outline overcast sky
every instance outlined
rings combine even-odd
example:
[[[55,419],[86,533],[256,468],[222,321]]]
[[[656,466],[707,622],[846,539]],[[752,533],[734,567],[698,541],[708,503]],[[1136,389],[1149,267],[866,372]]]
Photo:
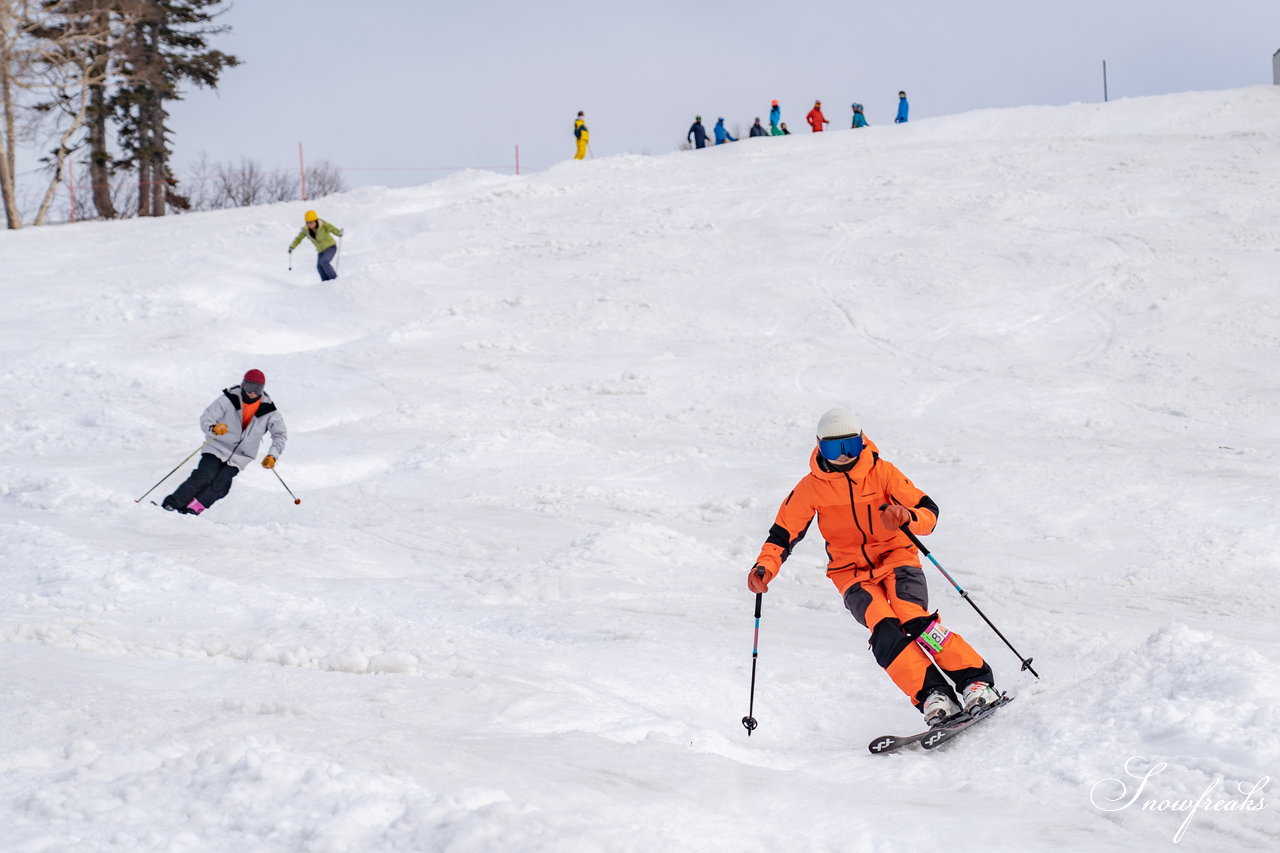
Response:
[[[1081,0],[1051,4],[986,0],[865,3],[743,0],[721,3],[591,0],[424,2],[420,0],[238,0],[221,19],[233,29],[215,42],[245,63],[226,72],[217,92],[194,90],[172,110],[178,172],[204,151],[217,162],[250,156],[269,168],[296,168],[300,141],[309,160],[325,159],[343,168],[350,184],[413,185],[445,174],[440,167],[512,165],[518,143],[524,168],[544,168],[573,155],[572,120],[579,109],[586,111],[593,155],[670,152],[682,141],[695,113],[746,129],[778,97],[791,130],[807,129],[803,117],[815,99],[822,99],[832,129],[848,127],[851,101],[862,102],[871,125],[892,124],[898,89],[909,92],[913,120],[987,107],[1102,101],[1105,58],[1111,98],[1270,84],[1272,55],[1280,46],[1280,0]]]

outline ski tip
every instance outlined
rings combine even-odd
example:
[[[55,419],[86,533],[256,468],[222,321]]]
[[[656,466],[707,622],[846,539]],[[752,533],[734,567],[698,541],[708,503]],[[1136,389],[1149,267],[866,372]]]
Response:
[[[897,736],[886,735],[873,740],[868,746],[869,751],[873,754],[880,754],[895,749],[899,743]]]

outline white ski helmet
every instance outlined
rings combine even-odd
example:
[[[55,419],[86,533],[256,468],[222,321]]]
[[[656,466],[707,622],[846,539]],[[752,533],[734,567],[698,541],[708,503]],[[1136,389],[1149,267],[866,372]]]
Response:
[[[856,435],[862,433],[859,421],[848,409],[841,407],[836,407],[823,414],[818,423],[816,436],[818,440]]]

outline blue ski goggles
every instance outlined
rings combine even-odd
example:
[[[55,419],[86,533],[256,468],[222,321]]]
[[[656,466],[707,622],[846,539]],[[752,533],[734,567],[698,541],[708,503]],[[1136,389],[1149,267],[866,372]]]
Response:
[[[857,435],[818,440],[818,446],[820,454],[829,461],[834,461],[842,456],[846,456],[851,459],[857,458],[864,446],[862,435]]]

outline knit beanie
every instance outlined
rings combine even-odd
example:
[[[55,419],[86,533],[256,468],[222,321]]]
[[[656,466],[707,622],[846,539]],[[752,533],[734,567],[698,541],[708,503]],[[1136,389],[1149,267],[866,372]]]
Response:
[[[823,414],[818,423],[816,436],[819,440],[861,434],[860,424],[855,416],[848,410],[841,407],[836,407]]]

